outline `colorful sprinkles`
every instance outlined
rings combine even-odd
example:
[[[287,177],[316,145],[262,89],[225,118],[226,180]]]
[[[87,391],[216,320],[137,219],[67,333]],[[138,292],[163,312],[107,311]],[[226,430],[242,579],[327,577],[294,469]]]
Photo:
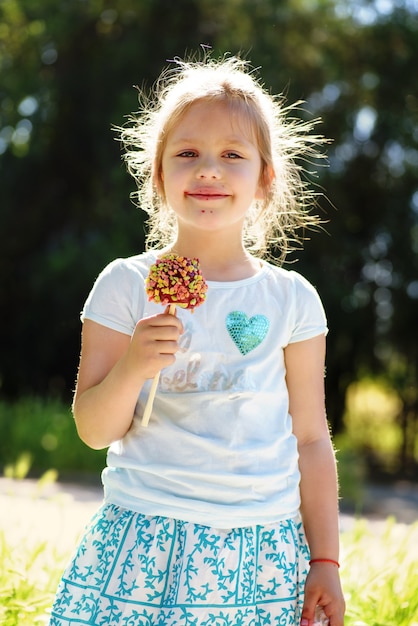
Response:
[[[149,274],[146,280],[146,292],[149,300],[162,305],[174,304],[183,308],[193,309],[203,303],[206,298],[207,285],[200,270],[198,259],[178,256],[173,254],[169,254],[157,259],[155,263],[150,268]]]

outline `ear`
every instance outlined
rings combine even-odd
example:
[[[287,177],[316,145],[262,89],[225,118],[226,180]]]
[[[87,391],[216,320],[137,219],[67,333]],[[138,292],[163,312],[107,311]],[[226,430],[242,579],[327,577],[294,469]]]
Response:
[[[255,195],[255,199],[260,200],[264,200],[270,191],[275,175],[273,168],[271,166],[263,165]]]

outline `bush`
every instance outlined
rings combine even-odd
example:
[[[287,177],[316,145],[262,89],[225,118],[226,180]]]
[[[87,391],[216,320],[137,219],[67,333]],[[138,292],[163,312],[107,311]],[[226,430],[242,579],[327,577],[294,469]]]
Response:
[[[44,399],[27,397],[13,403],[0,401],[0,461],[5,474],[23,478],[30,469],[35,475],[39,475],[52,468],[65,475],[100,472],[105,463],[106,451],[92,451],[78,437],[70,408],[58,399]]]

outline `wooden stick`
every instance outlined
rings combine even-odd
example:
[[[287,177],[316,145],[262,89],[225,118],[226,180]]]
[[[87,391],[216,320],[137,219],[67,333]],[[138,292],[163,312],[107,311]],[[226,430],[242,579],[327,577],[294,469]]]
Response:
[[[149,422],[153,407],[154,400],[159,381],[160,376],[160,372],[158,372],[153,379],[148,398],[144,411],[142,418],[141,425],[147,427]],[[168,313],[171,315],[175,315],[176,309],[176,305],[170,303]]]

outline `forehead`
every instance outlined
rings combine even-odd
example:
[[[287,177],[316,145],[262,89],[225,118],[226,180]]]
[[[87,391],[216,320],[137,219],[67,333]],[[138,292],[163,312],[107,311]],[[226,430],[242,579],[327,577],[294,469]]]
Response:
[[[244,102],[237,99],[232,101],[220,99],[203,99],[190,104],[186,109],[179,117],[176,122],[170,130],[170,134],[174,135],[178,135],[185,131],[192,132],[195,134],[203,134],[210,131],[227,132],[232,135],[240,136],[252,143],[257,144],[257,135],[254,121],[251,116],[247,106]]]

